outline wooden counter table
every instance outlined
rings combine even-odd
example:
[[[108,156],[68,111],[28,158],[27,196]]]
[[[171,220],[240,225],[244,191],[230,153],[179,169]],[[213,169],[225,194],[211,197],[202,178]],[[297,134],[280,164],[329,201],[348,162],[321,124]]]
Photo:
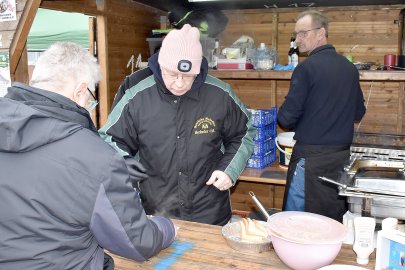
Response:
[[[251,270],[258,269],[289,269],[286,265],[279,260],[273,248],[269,251],[262,253],[248,253],[237,251],[228,246],[225,240],[221,234],[221,227],[217,226],[177,220],[174,220],[176,226],[180,227],[178,233],[176,240],[171,246],[146,262],[140,263],[114,255],[115,268],[117,270],[152,269],[158,270],[169,269],[202,269],[206,270],[229,269],[247,269]],[[333,264],[345,264],[356,265],[356,256],[350,245],[344,245]],[[375,252],[370,257],[370,263],[364,268],[369,269],[374,269],[375,261]]]

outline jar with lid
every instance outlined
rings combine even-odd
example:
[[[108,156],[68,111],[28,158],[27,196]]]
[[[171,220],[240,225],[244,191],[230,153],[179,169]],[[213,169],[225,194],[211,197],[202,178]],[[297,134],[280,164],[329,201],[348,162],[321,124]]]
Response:
[[[259,48],[256,49],[254,65],[254,68],[258,70],[269,70],[273,68],[274,66],[274,58],[271,57],[270,52],[268,48],[266,48],[265,43],[260,43],[260,44]]]

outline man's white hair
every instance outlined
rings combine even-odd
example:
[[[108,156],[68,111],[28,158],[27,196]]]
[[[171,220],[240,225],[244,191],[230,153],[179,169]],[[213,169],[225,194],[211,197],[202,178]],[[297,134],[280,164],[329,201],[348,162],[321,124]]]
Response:
[[[87,82],[92,91],[93,86],[101,80],[101,71],[96,58],[90,54],[87,50],[72,42],[56,42],[47,49],[39,58],[35,66],[30,83],[31,86],[40,85],[46,85],[52,88],[56,91],[61,90],[65,90],[66,85],[75,85],[82,82]]]

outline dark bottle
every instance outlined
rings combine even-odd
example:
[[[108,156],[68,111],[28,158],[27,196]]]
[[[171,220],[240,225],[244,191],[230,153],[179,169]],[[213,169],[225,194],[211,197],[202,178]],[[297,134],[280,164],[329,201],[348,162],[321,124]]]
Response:
[[[291,57],[291,63],[295,68],[298,65],[299,61],[299,50],[296,44],[296,42],[294,42],[293,45],[293,51]]]
[[[290,48],[288,52],[288,65],[292,64],[292,59],[291,57],[294,51],[295,38],[293,34],[292,33],[290,40]]]
[[[215,44],[212,59],[213,57],[212,62],[212,67],[213,69],[217,69],[218,59],[219,58],[220,58],[221,53],[219,44],[219,40],[217,38],[215,41]]]

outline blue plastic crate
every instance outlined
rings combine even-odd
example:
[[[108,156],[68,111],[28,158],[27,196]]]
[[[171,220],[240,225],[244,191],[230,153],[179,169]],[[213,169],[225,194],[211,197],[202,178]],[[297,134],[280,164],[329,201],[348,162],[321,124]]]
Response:
[[[269,137],[271,138],[261,141],[254,141],[254,149],[253,154],[256,155],[264,154],[270,152],[271,150],[275,148],[275,141],[274,137]]]
[[[275,122],[276,122],[277,112],[277,107],[273,107],[269,109],[249,109],[249,110],[252,114],[252,125],[256,127],[263,127],[271,124]]]
[[[251,168],[262,169],[268,166],[274,162],[276,161],[276,149],[272,149],[271,151],[263,155],[252,155],[247,162],[247,163],[246,167]]]
[[[256,141],[265,141],[268,139],[273,137],[274,139],[276,136],[276,122],[274,122],[269,125],[262,127],[256,127],[256,133],[254,139]]]

